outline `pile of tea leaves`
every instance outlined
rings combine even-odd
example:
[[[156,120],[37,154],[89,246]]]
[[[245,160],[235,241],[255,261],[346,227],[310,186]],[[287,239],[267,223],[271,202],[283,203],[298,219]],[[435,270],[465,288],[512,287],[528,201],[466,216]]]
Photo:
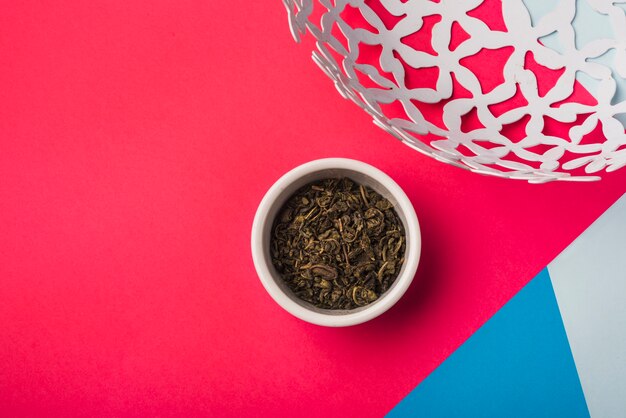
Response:
[[[394,282],[403,264],[406,245],[404,227],[391,203],[376,192],[347,178],[330,178],[310,183],[293,194],[280,210],[273,224],[270,250],[273,264],[289,288],[300,298],[320,308],[329,309],[352,309],[367,305],[378,299]]]

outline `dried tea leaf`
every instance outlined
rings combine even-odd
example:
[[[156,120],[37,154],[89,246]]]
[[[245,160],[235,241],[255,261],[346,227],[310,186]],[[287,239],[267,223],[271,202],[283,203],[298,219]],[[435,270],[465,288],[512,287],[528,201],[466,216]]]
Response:
[[[406,246],[404,227],[393,207],[392,203],[371,189],[346,178],[333,178],[318,181],[305,186],[296,192],[285,204],[276,218],[272,230],[270,249],[273,265],[291,290],[300,298],[318,307],[328,309],[353,309],[372,303],[390,288],[396,279],[403,263]]]

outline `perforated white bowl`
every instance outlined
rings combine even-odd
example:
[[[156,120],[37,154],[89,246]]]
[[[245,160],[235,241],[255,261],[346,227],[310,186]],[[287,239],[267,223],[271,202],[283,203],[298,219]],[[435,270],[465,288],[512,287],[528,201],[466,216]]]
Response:
[[[354,325],[368,321],[382,314],[394,305],[407,290],[416,272],[421,252],[421,235],[418,220],[412,204],[400,186],[387,175],[371,165],[355,160],[340,158],[331,158],[312,161],[293,169],[280,178],[269,190],[260,203],[253,222],[251,242],[252,255],[255,267],[262,284],[273,299],[288,312],[304,321],[323,326],[337,327]],[[294,295],[284,282],[272,264],[270,256],[270,239],[273,222],[279,210],[290,196],[300,188],[309,183],[321,179],[347,177],[374,190],[389,200],[393,205],[405,228],[406,240],[405,261],[395,282],[379,299],[369,305],[350,310],[331,310],[318,308]]]

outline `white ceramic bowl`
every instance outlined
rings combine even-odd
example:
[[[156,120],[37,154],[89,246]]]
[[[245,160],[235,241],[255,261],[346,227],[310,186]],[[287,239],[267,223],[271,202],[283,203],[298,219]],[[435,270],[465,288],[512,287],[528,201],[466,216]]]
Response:
[[[254,265],[263,285],[272,298],[289,313],[305,321],[322,326],[338,327],[359,324],[377,317],[393,306],[402,296],[408,288],[416,272],[421,252],[421,235],[418,220],[412,204],[402,189],[387,175],[371,165],[355,160],[339,158],[331,158],[312,161],[295,168],[284,175],[272,186],[261,201],[255,216],[252,228],[251,246]],[[393,285],[381,297],[371,304],[351,310],[331,310],[318,308],[294,295],[283,281],[271,262],[269,247],[272,226],[276,215],[288,198],[300,188],[309,183],[320,179],[338,177],[348,177],[357,182],[371,188],[386,198],[392,203],[404,226],[406,235],[405,261]]]

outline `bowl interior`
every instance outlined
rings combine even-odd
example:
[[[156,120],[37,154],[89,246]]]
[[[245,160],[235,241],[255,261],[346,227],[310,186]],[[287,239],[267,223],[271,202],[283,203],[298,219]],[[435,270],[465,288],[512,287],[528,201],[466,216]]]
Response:
[[[404,227],[406,243],[405,256],[411,253],[411,246],[415,245],[410,237],[406,214],[395,196],[383,185],[376,179],[361,172],[349,169],[336,168],[332,169],[325,169],[309,173],[297,179],[285,187],[274,201],[267,213],[267,218],[263,224],[262,239],[264,261],[268,268],[273,280],[279,287],[283,293],[300,306],[317,313],[328,315],[342,315],[355,313],[372,307],[381,302],[399,283],[406,269],[406,258],[394,283],[388,290],[375,301],[367,305],[358,308],[347,310],[333,310],[319,308],[297,297],[285,283],[271,261],[270,248],[271,232],[275,218],[286,201],[299,189],[309,183],[326,178],[340,178],[347,177],[362,185],[369,187],[390,201],[393,205]]]

